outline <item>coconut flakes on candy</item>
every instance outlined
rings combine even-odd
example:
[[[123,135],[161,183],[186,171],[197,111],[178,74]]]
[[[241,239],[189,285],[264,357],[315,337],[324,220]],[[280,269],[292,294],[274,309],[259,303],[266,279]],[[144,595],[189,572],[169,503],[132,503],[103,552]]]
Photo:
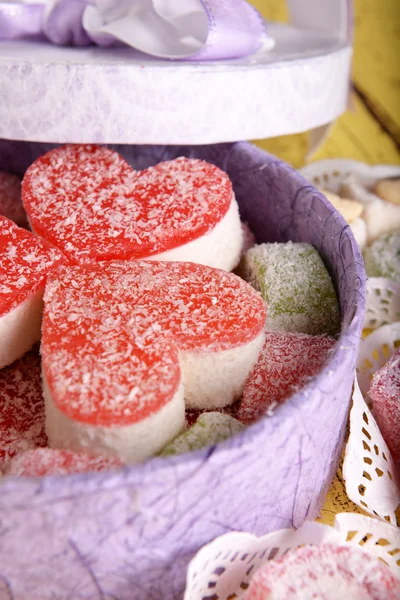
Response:
[[[34,343],[40,340],[40,333],[43,303],[43,294],[47,276],[64,260],[60,251],[48,243],[16,225],[4,217],[0,216],[0,369],[10,364],[30,349]]]
[[[50,281],[46,291],[42,346],[42,353],[46,407],[46,430],[52,446],[97,454],[118,455],[126,462],[135,462],[157,453],[184,428],[184,396],[187,407],[211,408],[230,404],[240,396],[245,381],[256,360],[264,338],[265,307],[261,298],[248,284],[233,274],[192,263],[138,262],[101,263],[61,269]]]
[[[368,277],[381,277],[390,279],[400,284],[400,231],[390,234],[385,234],[378,239],[364,251],[365,267]]]
[[[373,375],[370,389],[368,395],[373,403],[374,412],[378,425],[395,461],[400,464],[400,347],[394,353],[387,363]]]
[[[307,383],[309,379],[317,374],[328,359],[330,354],[336,343],[334,339],[322,336],[309,336],[305,334],[267,331],[265,341],[257,362],[246,382],[241,400],[235,413],[235,417],[240,421],[248,424],[252,423],[282,402]]]
[[[18,453],[14,458],[7,463],[3,475],[31,477],[39,477],[55,475],[64,475],[76,473],[99,472],[106,470],[123,467],[123,463],[116,457],[94,457],[84,453],[78,453],[67,450],[61,450],[50,448],[37,448]]]
[[[199,159],[181,158],[158,164],[143,171],[134,171],[119,154],[105,147],[76,145],[60,147],[43,155],[31,165],[24,176],[22,190],[24,204],[34,231],[63,250],[70,259],[78,263],[93,260],[131,260],[149,258],[156,260],[180,260],[191,261],[231,271],[239,261],[243,237],[238,208],[228,175],[216,167]]]
[[[266,243],[251,248],[240,263],[239,274],[261,293],[268,307],[266,329],[303,333],[314,335],[336,335],[340,329],[340,313],[336,295],[331,278],[317,251],[309,244],[289,242],[285,243]]]
[[[0,472],[6,462],[23,451],[47,445],[47,438],[45,432],[45,412],[42,388],[39,348],[36,347],[11,365],[0,370]]]

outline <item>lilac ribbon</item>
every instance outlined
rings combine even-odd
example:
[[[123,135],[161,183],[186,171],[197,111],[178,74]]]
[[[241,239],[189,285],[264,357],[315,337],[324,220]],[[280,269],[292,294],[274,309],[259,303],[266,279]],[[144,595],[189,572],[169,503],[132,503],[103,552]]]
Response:
[[[26,39],[33,35],[43,35],[53,44],[65,46],[86,46],[93,43],[103,47],[123,43],[155,57],[191,60],[212,60],[236,58],[250,55],[262,48],[273,47],[273,42],[267,34],[264,22],[259,13],[244,0],[200,0],[204,14],[196,13],[197,21],[196,29],[203,28],[204,40],[191,50],[190,42],[193,28],[193,17],[187,35],[175,26],[178,21],[169,20],[167,15],[164,20],[162,13],[169,4],[163,0],[80,0],[50,0],[47,4],[43,3],[25,4],[6,2],[0,2],[0,40]],[[185,27],[184,19],[180,19],[179,26]],[[192,15],[184,15],[188,23]],[[204,29],[206,18],[208,22],[208,28]],[[140,18],[144,14],[144,19],[140,23]],[[185,51],[186,37],[188,45]],[[137,13],[141,13],[138,21]]]

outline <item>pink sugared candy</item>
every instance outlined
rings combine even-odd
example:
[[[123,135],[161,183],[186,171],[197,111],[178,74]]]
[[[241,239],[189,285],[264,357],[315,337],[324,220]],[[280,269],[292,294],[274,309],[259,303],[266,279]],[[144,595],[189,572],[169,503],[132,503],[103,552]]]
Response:
[[[34,477],[71,474],[76,473],[97,472],[122,467],[123,463],[117,457],[95,457],[82,453],[73,452],[68,450],[62,450],[47,448],[36,448],[38,449],[24,451],[13,458],[6,466],[4,470],[4,475]]]
[[[45,412],[42,391],[41,372],[39,348],[35,347],[16,362],[0,371],[0,471],[2,463],[10,459],[22,451],[46,445],[47,441],[45,433]]]
[[[13,221],[20,226],[26,227],[28,224],[27,216],[21,200],[21,182],[19,178],[12,174],[0,171],[0,215],[5,217]]]
[[[39,341],[42,315],[44,288],[47,276],[62,260],[61,252],[47,243],[4,217],[0,216],[0,369],[13,362],[31,348],[35,342]]]
[[[253,423],[267,411],[269,407],[282,402],[303,386],[309,379],[317,374],[326,360],[335,344],[335,340],[329,337],[311,336],[303,334],[280,332],[266,332],[265,342],[258,359],[245,385],[241,401],[235,416],[238,420],[247,423]]]
[[[373,402],[374,410],[378,425],[395,461],[400,463],[400,347],[394,353],[386,365],[374,374],[371,384],[369,395]]]
[[[259,294],[248,284],[233,274],[194,263],[141,261],[123,262],[115,261],[68,268],[63,267],[50,279],[46,288],[42,341],[43,380],[46,403],[46,430],[51,446],[86,452],[94,455],[119,456],[125,462],[137,462],[158,452],[184,429],[185,402],[188,407],[200,409],[222,408],[240,397],[244,383],[256,361],[264,339],[265,305]]]
[[[55,149],[37,159],[26,172],[22,186],[23,202],[34,231],[61,249],[72,261],[80,263],[90,260],[133,260],[149,258],[156,260],[185,260],[229,270],[238,264],[242,243],[242,232],[237,203],[228,176],[217,167],[198,159],[180,158],[158,164],[143,171],[134,171],[119,154],[105,147],[72,145]]]
[[[400,582],[385,563],[356,547],[327,545],[305,546],[292,551],[277,560],[271,560],[255,572],[244,600],[400,600]]]

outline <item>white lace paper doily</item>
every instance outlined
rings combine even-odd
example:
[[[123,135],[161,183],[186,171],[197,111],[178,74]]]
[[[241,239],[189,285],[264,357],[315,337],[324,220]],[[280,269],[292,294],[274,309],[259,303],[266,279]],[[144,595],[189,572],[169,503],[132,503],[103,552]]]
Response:
[[[400,320],[400,284],[385,278],[370,278],[367,283],[367,295],[366,310],[364,322],[364,328],[371,329],[376,329],[386,324],[390,324]]]
[[[350,432],[345,451],[343,466],[343,475],[348,497],[358,506],[366,512],[396,526],[396,516],[395,512],[400,502],[400,491],[398,486],[397,467],[394,461],[371,412],[363,398],[356,380],[353,396],[353,402],[350,415]],[[400,540],[400,529],[398,535]]]
[[[400,214],[399,207],[384,200],[371,191],[380,179],[400,176],[400,167],[395,165],[378,165],[372,166],[356,161],[344,159],[328,159],[309,164],[299,171],[305,178],[320,189],[326,189],[334,193],[359,201],[365,207],[360,219],[350,225],[361,249],[368,243],[370,243],[384,233],[396,230],[399,225]],[[382,210],[385,214],[382,220]]]
[[[368,402],[368,393],[372,377],[376,371],[383,367],[393,354],[396,348],[400,346],[400,321],[393,323],[384,325],[375,330],[366,339],[361,340],[357,362],[357,374],[359,386],[364,399]]]
[[[376,557],[383,559],[397,576],[400,576],[400,565],[397,560],[400,549],[399,530],[388,523],[353,513],[343,513],[336,516],[334,527],[317,523],[306,522],[299,530],[284,529],[259,538],[251,534],[235,532],[221,536],[200,550],[188,566],[187,584],[184,600],[240,600],[244,597],[250,581],[257,569],[268,561],[281,556],[303,544],[319,544],[326,543],[359,545],[363,550]]]
[[[328,159],[311,163],[299,171],[305,178],[318,188],[324,188],[336,194],[339,194],[342,184],[345,183],[349,176],[356,175],[368,187],[375,183],[377,180],[389,177],[400,176],[400,167],[393,165],[379,165],[371,166],[358,161],[343,159]],[[363,198],[359,200],[363,203]]]

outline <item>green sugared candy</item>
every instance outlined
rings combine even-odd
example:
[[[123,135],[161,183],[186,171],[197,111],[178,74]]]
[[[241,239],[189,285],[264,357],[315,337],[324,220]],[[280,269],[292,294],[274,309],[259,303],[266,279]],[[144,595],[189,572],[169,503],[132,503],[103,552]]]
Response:
[[[168,445],[164,449],[159,455],[166,456],[183,454],[192,451],[201,449],[207,446],[221,442],[242,431],[245,427],[244,425],[232,417],[226,414],[218,412],[206,412],[199,416],[196,422],[187,430],[176,438]]]
[[[380,277],[387,278],[400,283],[400,232],[387,234],[380,237],[370,246],[366,249],[364,255],[366,272],[369,277]]]
[[[281,243],[262,244],[254,247],[247,252],[241,264],[241,275],[254,287],[259,290],[267,305],[267,313],[266,330],[272,330],[303,333],[311,335],[327,335],[334,336],[340,331],[340,315],[338,302],[331,278],[320,256],[313,246],[308,243]]]

